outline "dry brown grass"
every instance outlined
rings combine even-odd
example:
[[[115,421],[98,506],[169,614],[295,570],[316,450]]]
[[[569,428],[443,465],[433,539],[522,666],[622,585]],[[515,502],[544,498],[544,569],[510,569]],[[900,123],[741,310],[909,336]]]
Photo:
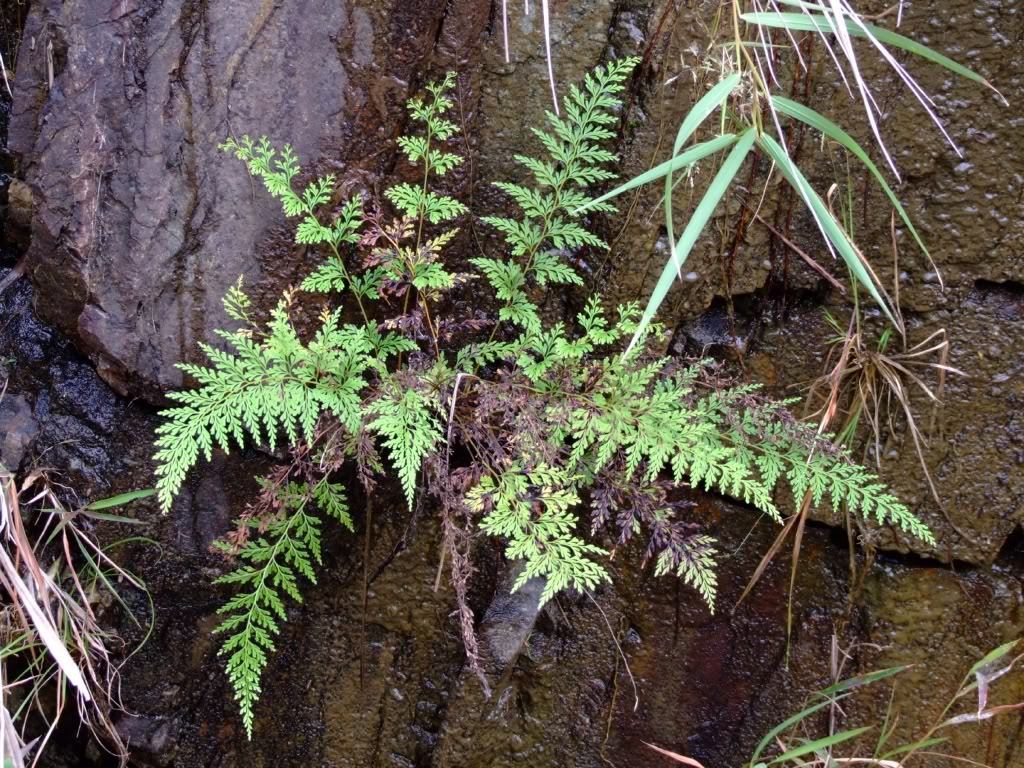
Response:
[[[121,640],[102,626],[95,609],[106,601],[121,601],[114,582],[145,591],[143,584],[109,557],[88,529],[93,521],[135,522],[103,511],[146,494],[132,493],[77,508],[66,506],[48,472],[34,471],[20,481],[0,465],[0,583],[8,599],[0,612],[0,756],[4,768],[26,768],[37,765],[61,718],[69,708],[106,749],[125,763],[128,752],[110,717],[119,706],[116,691],[117,670],[112,650]],[[40,732],[32,739],[26,734]]]

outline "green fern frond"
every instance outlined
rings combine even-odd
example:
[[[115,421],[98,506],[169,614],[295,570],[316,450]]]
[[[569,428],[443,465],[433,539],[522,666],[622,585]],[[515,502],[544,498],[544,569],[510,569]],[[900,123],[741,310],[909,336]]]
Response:
[[[467,212],[466,206],[460,202],[448,196],[440,194],[406,183],[401,183],[386,190],[384,194],[395,206],[407,216],[414,219],[425,217],[432,225],[451,220]]]
[[[322,510],[324,514],[334,519],[351,532],[354,532],[354,525],[350,514],[345,487],[340,484],[330,482],[325,478],[314,486],[312,493],[317,507]]]
[[[617,161],[615,154],[601,147],[599,143],[615,136],[608,126],[615,121],[614,110],[621,105],[615,95],[623,90],[625,80],[640,59],[626,58],[598,67],[587,75],[582,89],[573,86],[566,101],[566,114],[564,119],[547,112],[550,131],[532,129],[550,158],[542,160],[517,155],[516,159],[533,173],[536,188],[499,181],[494,184],[516,202],[522,213],[522,220],[499,217],[484,217],[484,221],[503,233],[513,255],[523,259],[523,278],[534,278],[541,286],[551,283],[578,284],[579,277],[571,267],[560,263],[552,253],[544,254],[545,249],[575,249],[585,246],[608,248],[606,243],[573,220],[577,210],[590,202],[586,189],[616,175],[604,166]],[[526,327],[536,327],[532,313],[526,309],[520,293],[504,290],[493,274],[484,271],[506,306],[499,316]],[[600,211],[614,210],[602,203]]]
[[[329,412],[354,431],[361,418],[361,393],[366,384],[363,375],[372,364],[371,347],[365,329],[339,325],[336,312],[328,316],[312,341],[304,346],[289,320],[283,303],[273,311],[266,338],[258,342],[244,332],[220,333],[234,350],[230,352],[202,346],[212,365],[208,367],[185,364],[178,366],[197,381],[199,388],[168,395],[180,404],[161,413],[165,420],[158,429],[155,454],[158,496],[161,507],[167,512],[187,473],[203,455],[208,461],[215,445],[228,452],[233,444],[243,446],[247,437],[256,444],[265,438],[273,448],[282,430],[293,445],[301,438],[311,439],[320,413]]]
[[[655,575],[660,576],[673,573],[701,595],[711,612],[714,613],[717,594],[717,576],[715,570],[715,557],[717,553],[714,539],[705,535],[693,535],[673,548],[663,550],[658,557],[655,567]]]
[[[557,255],[549,252],[542,252],[535,256],[533,266],[533,274],[538,284],[542,286],[563,284],[582,285],[584,281],[574,269],[560,260]]]
[[[243,276],[239,276],[235,284],[229,288],[223,300],[223,304],[226,314],[233,319],[244,324],[251,325],[252,321],[249,315],[251,308],[251,300],[243,290]]]
[[[232,137],[220,145],[221,150],[232,154],[246,163],[251,175],[261,179],[270,194],[281,201],[285,214],[290,217],[304,216],[296,230],[295,241],[300,244],[330,243],[335,249],[345,243],[352,243],[358,240],[356,232],[362,221],[362,202],[360,198],[352,198],[344,205],[340,214],[331,226],[322,225],[317,217],[318,209],[330,201],[335,179],[331,174],[314,179],[300,194],[293,189],[293,182],[301,169],[292,148],[287,144],[278,152],[265,136],[255,143],[248,135],[237,141]]]
[[[340,259],[331,255],[317,269],[306,277],[300,285],[302,291],[327,293],[334,292],[343,292],[348,285],[348,273]]]
[[[463,157],[431,148],[426,136],[400,136],[397,141],[410,163],[416,164],[422,162],[428,165],[439,175],[444,175],[447,171],[462,163]],[[435,137],[439,138],[435,133]]]
[[[313,566],[321,564],[321,520],[307,508],[312,497],[328,515],[337,519],[351,529],[343,487],[323,480],[311,489],[307,483],[291,483],[276,492],[283,511],[282,517],[270,523],[261,537],[247,541],[237,556],[243,564],[235,570],[217,579],[214,583],[231,585],[239,590],[217,613],[227,616],[213,632],[226,635],[219,652],[226,657],[226,671],[238,705],[247,736],[251,739],[255,704],[261,692],[261,678],[271,652],[275,650],[274,639],[280,632],[280,623],[286,620],[284,597],[300,603],[299,575],[311,583],[317,582]]]
[[[325,199],[323,190],[332,186],[334,180],[332,176],[314,180],[301,195],[295,192],[292,183],[301,170],[291,145],[285,144],[280,151],[273,147],[265,136],[254,142],[248,135],[244,135],[238,142],[232,137],[221,144],[218,149],[234,154],[236,158],[246,163],[250,174],[261,179],[270,194],[281,201],[286,215],[290,217],[309,212],[308,201]]]
[[[518,350],[515,344],[507,342],[490,341],[468,345],[459,350],[456,358],[455,369],[464,372],[474,372],[486,365],[501,360],[515,359]]]
[[[425,100],[416,96],[409,100],[407,106],[412,119],[423,124],[425,132],[423,136],[404,136],[399,138],[398,143],[409,162],[423,166],[423,183],[419,186],[403,183],[393,186],[385,191],[385,195],[405,216],[418,221],[426,220],[433,224],[451,220],[467,212],[463,204],[448,196],[431,191],[426,184],[432,175],[442,176],[462,163],[463,157],[443,150],[435,143],[447,141],[459,131],[456,125],[444,117],[454,104],[449,95],[455,83],[455,74],[449,72],[441,82],[431,82],[426,87],[431,98]]]
[[[591,357],[599,345],[628,339],[638,311],[636,306],[622,308],[618,322],[610,326],[595,296],[578,316],[583,335],[571,341],[562,325],[523,334],[518,341],[517,369],[535,392],[549,393],[547,444],[564,444],[567,471],[591,478],[618,466],[625,482],[636,485],[655,483],[667,470],[675,483],[700,487],[742,500],[782,522],[773,497],[779,483],[786,480],[798,500],[808,491],[817,505],[828,497],[833,505],[844,504],[855,514],[893,525],[931,544],[932,533],[866,470],[852,462],[847,454],[825,445],[815,432],[786,417],[781,404],[756,400],[756,385],[700,391],[694,388],[707,362],[677,371],[670,359],[623,356]],[[712,548],[706,540],[693,539],[689,557],[681,544],[671,549],[661,562],[660,571],[674,570],[713,604]],[[486,526],[498,535],[509,537],[526,517],[525,506],[513,503],[524,494],[522,474],[514,480],[501,480],[506,485],[481,483],[475,493],[495,495],[495,511]],[[587,389],[586,397],[563,389],[567,380]]]
[[[401,354],[415,351],[419,348],[413,340],[393,332],[381,333],[375,326],[367,327],[367,337],[376,360],[382,363],[392,357]]]
[[[368,428],[383,437],[383,444],[388,450],[410,508],[412,509],[415,496],[416,480],[424,458],[443,440],[440,424],[432,404],[416,389],[408,388],[403,391],[394,391],[377,400],[372,406],[372,415],[376,417],[369,423]]]
[[[574,533],[578,520],[572,509],[580,504],[573,480],[562,469],[541,465],[527,474],[516,464],[496,477],[487,474],[467,495],[467,504],[477,512],[490,509],[480,522],[481,531],[508,539],[506,554],[511,559],[524,561],[525,566],[513,586],[513,592],[532,578],[543,578],[546,582],[539,601],[542,606],[558,592],[566,589],[591,590],[610,578],[606,570],[593,560],[592,556],[607,555],[604,550],[577,537]]]
[[[521,296],[526,297],[522,289],[525,284],[525,276],[521,267],[517,264],[484,257],[471,259],[471,263],[487,276],[495,290],[499,298],[508,301],[512,301]]]
[[[521,327],[528,332],[538,332],[541,328],[541,320],[536,305],[529,301],[524,294],[516,294],[510,302],[499,310],[499,319]]]

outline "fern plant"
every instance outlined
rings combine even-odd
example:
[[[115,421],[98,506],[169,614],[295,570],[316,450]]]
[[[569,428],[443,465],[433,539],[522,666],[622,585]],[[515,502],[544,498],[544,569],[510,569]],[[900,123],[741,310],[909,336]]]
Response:
[[[159,501],[168,510],[188,471],[215,447],[288,441],[290,460],[271,474],[223,548],[239,557],[240,567],[220,581],[240,590],[223,608],[228,676],[250,735],[262,675],[286,612],[285,599],[300,600],[300,580],[313,581],[321,555],[321,520],[328,517],[353,528],[340,471],[350,465],[367,491],[391,473],[410,507],[424,490],[440,508],[470,664],[479,672],[471,611],[465,603],[468,547],[475,530],[505,540],[507,558],[526,564],[515,588],[532,578],[544,579],[542,602],[562,590],[591,591],[610,578],[603,562],[609,547],[644,538],[644,555],[659,575],[673,573],[697,590],[713,611],[716,591],[714,540],[687,517],[687,487],[730,494],[781,520],[774,489],[785,480],[797,497],[806,492],[931,542],[931,533],[865,470],[752,387],[729,387],[715,380],[709,361],[684,361],[661,355],[663,328],[645,320],[635,303],[609,314],[594,295],[572,323],[543,323],[535,299],[545,286],[582,283],[568,259],[574,249],[607,247],[584,227],[577,210],[608,208],[587,196],[592,185],[610,179],[614,155],[604,147],[626,77],[637,61],[629,59],[598,67],[565,101],[565,116],[549,115],[550,130],[536,132],[545,157],[518,159],[532,173],[533,183],[499,184],[521,209],[520,218],[486,217],[505,238],[506,250],[473,259],[477,274],[450,272],[443,257],[459,236],[452,220],[468,214],[463,204],[430,186],[462,160],[449,149],[457,127],[447,119],[453,75],[427,87],[427,98],[409,101],[410,115],[421,131],[398,142],[408,162],[421,173],[421,184],[397,183],[380,202],[349,200],[332,211],[333,178],[317,178],[297,190],[300,169],[292,152],[246,138],[225,144],[298,221],[295,242],[323,247],[325,259],[301,285],[304,292],[354,295],[361,320],[343,324],[340,308],[319,310],[319,327],[305,340],[295,327],[314,299],[290,290],[261,326],[239,283],[225,298],[225,307],[242,329],[221,334],[230,350],[204,346],[209,366],[182,365],[198,387],[172,396],[179,404],[165,411],[156,451]],[[447,293],[482,277],[494,291],[498,313],[490,332],[477,316],[453,317],[445,311]]]
[[[288,301],[284,301],[275,308],[262,338],[248,329],[219,333],[235,353],[201,345],[213,365],[208,367],[182,363],[181,369],[199,384],[199,388],[169,394],[182,405],[163,411],[167,421],[157,429],[157,488],[160,504],[167,510],[189,471],[201,454],[209,460],[214,443],[227,452],[232,444],[244,445],[246,436],[258,445],[265,436],[272,449],[282,431],[291,445],[311,439],[320,417],[327,412],[347,427],[357,429],[362,413],[361,394],[366,385],[366,371],[384,364],[379,344],[376,351],[366,328],[339,324],[339,311],[324,313],[320,329],[308,344],[302,342],[287,315]],[[232,312],[230,293],[224,307]],[[403,349],[405,345],[392,343],[390,349]]]

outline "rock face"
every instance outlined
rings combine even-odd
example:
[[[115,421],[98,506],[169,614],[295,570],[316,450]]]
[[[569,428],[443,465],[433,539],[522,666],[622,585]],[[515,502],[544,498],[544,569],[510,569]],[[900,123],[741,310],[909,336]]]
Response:
[[[12,194],[31,217],[31,288],[21,282],[0,302],[0,357],[17,358],[0,412],[0,450],[9,462],[44,454],[87,498],[149,485],[153,414],[115,397],[69,349],[31,315],[29,295],[43,316],[68,334],[114,388],[154,399],[181,380],[174,366],[224,322],[219,297],[242,274],[264,308],[315,258],[294,248],[278,207],[252,186],[241,165],[214,150],[227,135],[262,134],[294,145],[309,173],[336,172],[341,192],[375,188],[393,171],[394,137],[403,130],[403,100],[427,79],[454,67],[469,85],[462,102],[475,164],[456,180],[488,211],[505,204],[486,182],[519,174],[510,155],[536,148],[526,129],[548,106],[540,16],[510,7],[511,64],[501,52],[500,2],[474,0],[33,0],[20,50],[10,145],[21,156],[24,181]],[[925,701],[906,736],[933,716],[937,701],[981,653],[1021,632],[1020,560],[961,573],[891,561],[865,580],[863,609],[850,619],[844,607],[852,590],[842,537],[809,525],[793,593],[794,638],[785,639],[790,563],[780,557],[745,603],[710,618],[694,594],[619,558],[615,586],[596,594],[602,613],[586,600],[562,601],[530,622],[532,611],[495,611],[480,633],[504,665],[490,702],[466,668],[448,590],[432,591],[438,561],[436,522],[386,514],[376,518],[370,541],[340,536],[331,542],[320,583],[292,613],[267,674],[254,743],[243,740],[211,632],[226,595],[209,582],[227,567],[206,548],[253,492],[251,461],[211,464],[166,519],[143,509],[165,554],[133,553],[158,609],[154,636],[123,671],[127,706],[141,716],[119,724],[156,765],[336,766],[654,765],[643,740],[698,757],[710,767],[738,765],[771,725],[803,705],[805,692],[827,685],[832,638],[878,645],[857,657],[856,672],[913,661],[939,671],[911,678],[903,710]],[[935,527],[945,548],[926,555],[989,565],[1024,516],[1024,353],[1020,122],[972,88],[922,66],[920,72],[967,151],[968,169],[916,115],[897,112],[885,125],[907,179],[900,192],[946,273],[943,293],[923,258],[904,247],[898,278],[913,344],[944,325],[952,334],[952,363],[970,376],[947,379],[945,408],[926,456],[947,513],[932,505],[915,453],[899,428],[885,447],[882,476]],[[749,226],[732,240],[741,207],[732,199],[691,257],[687,279],[668,302],[679,345],[693,352],[707,344],[740,350],[750,374],[783,394],[817,375],[829,332],[820,311],[848,312],[849,298],[831,294],[763,228]],[[605,57],[652,51],[651,66],[627,101],[624,174],[643,170],[666,153],[665,140],[700,90],[687,68],[702,65],[706,20],[717,5],[658,0],[580,0],[552,3],[555,71],[564,85]],[[966,61],[999,85],[1014,105],[1024,102],[1017,52],[1024,16],[1012,0],[908,5],[904,31]],[[582,266],[612,299],[643,296],[666,258],[654,192],[606,233],[615,251]],[[732,608],[776,529],[748,530],[752,519],[742,507],[705,501],[724,546],[721,607]],[[887,210],[871,187],[859,233],[875,263],[889,264]],[[501,603],[499,568],[487,560],[477,577],[476,616]],[[849,110],[820,50],[813,92],[816,103]],[[797,206],[790,237],[839,276]],[[790,201],[775,183],[767,188],[761,216],[784,229]],[[1020,751],[1002,725],[992,741],[1007,766],[1020,763]],[[782,294],[790,311],[781,325],[766,320],[767,301]],[[694,207],[707,173],[695,179],[697,195],[678,197],[680,222]],[[821,191],[837,179],[824,162],[810,174]],[[880,102],[898,104],[899,91],[883,85]],[[551,302],[564,311],[578,298],[566,294]],[[904,549],[913,543],[879,538],[885,548]],[[752,188],[760,193],[768,168],[760,167]],[[886,701],[864,715],[878,723]]]
[[[922,451],[942,504],[934,499],[901,413],[894,418],[895,430],[883,432],[881,476],[936,533],[939,545],[929,551],[888,531],[877,531],[876,542],[882,549],[913,550],[944,561],[959,560],[977,564],[990,564],[1024,520],[1024,425],[1021,414],[1024,390],[1024,293],[1011,282],[998,284],[981,280],[952,288],[941,309],[912,314],[911,344],[945,327],[951,342],[949,364],[966,375],[947,375],[940,408],[935,409],[922,393],[915,393],[912,401],[918,424],[929,439]],[[797,376],[808,380],[821,374],[820,363],[808,357],[807,349],[825,349],[830,331],[821,321],[820,309],[805,308],[794,314],[784,328],[771,329],[757,352],[778,384],[791,382]],[[935,377],[926,373],[925,378],[934,388]],[[935,428],[928,430],[934,409]]]
[[[526,125],[541,122],[549,105],[539,14],[510,13],[511,63],[504,62],[499,20],[486,0],[300,0],[284,3],[250,0],[96,2],[41,0],[31,6],[20,52],[11,138],[34,202],[30,267],[40,314],[70,335],[116,389],[154,399],[182,381],[174,363],[198,358],[197,344],[227,322],[219,301],[241,274],[263,308],[307,271],[314,256],[295,248],[274,201],[254,189],[241,164],[215,150],[224,137],[248,133],[294,144],[309,173],[336,172],[342,197],[357,189],[379,189],[394,170],[394,138],[403,130],[403,100],[429,77],[456,68],[473,164],[455,182],[480,210],[494,211],[507,203],[487,182],[521,177],[511,155],[537,149]],[[938,532],[944,548],[926,554],[978,563],[990,563],[1024,514],[1021,430],[1013,421],[1021,401],[1022,233],[1015,209],[1022,194],[1016,123],[997,99],[929,64],[914,69],[966,154],[961,158],[909,108],[885,120],[885,133],[907,180],[899,190],[945,275],[946,289],[940,291],[931,263],[907,244],[899,254],[900,296],[913,344],[945,327],[952,345],[952,361],[968,378],[947,377],[946,402],[925,455],[944,509],[934,499],[898,412],[883,452],[880,474]],[[824,355],[830,332],[820,308],[846,318],[850,302],[825,284],[760,223],[750,221],[737,196],[724,206],[687,263],[687,278],[666,304],[689,351],[699,353],[706,312],[726,314],[724,327],[756,377],[783,394],[823,373],[810,347]],[[648,0],[586,0],[552,14],[553,57],[560,82],[571,82],[604,57],[647,52],[651,56],[626,99],[623,172],[641,171],[664,154],[663,133],[678,122],[702,89],[688,73],[703,42],[703,10]],[[1012,104],[1024,98],[1009,50],[1015,35],[992,36],[990,18],[963,1],[934,14],[924,6],[907,15],[904,31],[969,64],[1001,87]],[[611,301],[646,295],[667,256],[658,215],[631,215],[613,224],[613,253],[579,264]],[[808,217],[764,163],[750,170],[749,187],[765,190],[759,214],[841,278]],[[888,209],[875,187],[858,183],[856,193],[865,201],[857,236],[887,285],[891,284]],[[807,94],[825,113],[849,113],[848,100],[827,57],[818,55]],[[902,103],[898,84],[864,58],[880,102]],[[688,216],[710,174],[696,176],[694,195],[677,194],[679,222]],[[825,161],[807,171],[822,192],[837,178]],[[1000,10],[1003,28],[1019,31],[1024,20],[1013,4]],[[788,315],[786,324],[764,331],[771,301]],[[579,296],[554,296],[550,312],[564,314]],[[636,212],[657,209],[657,190],[640,195]],[[930,420],[930,405],[921,397],[914,404],[920,423]],[[883,547],[907,548],[916,544],[883,537]],[[731,311],[743,314],[741,335]]]
[[[38,433],[39,428],[33,417],[32,409],[26,399],[18,394],[0,400],[0,466],[14,471],[18,469],[32,441]]]
[[[906,665],[910,667],[900,680],[891,702],[885,689],[872,691],[855,703],[854,719],[878,722],[889,708],[900,714],[890,744],[913,743],[943,718],[943,709],[964,682],[978,682],[966,673],[987,651],[1024,636],[1024,595],[1020,573],[1008,559],[994,568],[957,574],[948,569],[903,567],[894,563],[883,563],[867,577],[863,591],[867,630],[861,663],[866,670]],[[940,735],[950,739],[941,749],[949,754],[972,755],[989,765],[1015,766],[1024,764],[1024,747],[1019,716],[989,719],[982,725],[969,723],[943,730]],[[1024,675],[1017,670],[994,680],[985,706],[989,708],[1024,701]],[[946,717],[979,711],[979,695],[975,689],[964,696]],[[1003,667],[1010,658],[988,670],[989,674]],[[942,663],[920,663],[928,658]]]
[[[861,67],[886,115],[881,130],[903,176],[897,192],[930,250],[935,266],[915,247],[908,233],[895,228],[898,267],[894,263],[890,209],[877,185],[855,164],[848,170],[817,133],[789,129],[801,166],[821,195],[833,185],[853,185],[857,211],[852,219],[857,242],[891,294],[898,294],[907,328],[907,348],[931,338],[950,340],[949,364],[966,375],[947,374],[932,429],[933,404],[906,376],[902,383],[911,391],[912,412],[928,443],[921,448],[939,499],[934,498],[899,405],[880,415],[883,429],[878,467],[881,477],[936,533],[941,545],[930,551],[886,533],[876,537],[880,547],[920,553],[946,561],[991,564],[1013,531],[1024,522],[1024,446],[1020,410],[1024,397],[1024,232],[1020,209],[1024,190],[1024,155],[1018,150],[1024,83],[1013,51],[1024,30],[1024,9],[1015,3],[975,2],[918,3],[904,17],[900,32],[968,65],[999,88],[1011,106],[969,81],[913,57],[900,58],[935,102],[935,110],[962,152],[959,156],[876,56],[861,55]],[[845,281],[846,268],[827,251],[813,221],[782,178],[763,160],[743,167],[739,189],[723,203],[684,266],[684,278],[669,295],[663,315],[676,329],[676,347],[697,355],[704,350],[742,360],[745,376],[767,385],[774,396],[804,395],[808,383],[820,376],[834,331],[825,320],[824,309],[847,325],[853,300],[833,290],[765,225],[783,233],[833,275]],[[665,157],[676,126],[708,83],[700,83],[702,66],[716,67],[703,56],[707,8],[698,2],[665,14],[666,4],[618,4],[608,22],[612,46],[623,51],[631,30],[641,29],[653,50],[648,87],[630,103],[624,174],[635,175]],[[668,258],[657,184],[629,200],[630,212],[608,229],[614,252],[594,269],[592,285],[620,301],[648,295]],[[865,148],[876,146],[859,106],[849,97],[822,45],[811,50],[811,74],[791,86],[815,109],[838,120]],[[697,205],[713,174],[708,164],[674,195],[677,235]],[[872,305],[866,304],[865,345],[874,350],[884,327]],[[935,369],[914,368],[926,385],[939,392]],[[529,80],[542,78],[541,62],[533,62]],[[794,73],[778,73],[787,90]],[[579,48],[592,41],[577,30]]]
[[[410,84],[419,83],[427,55],[446,46],[461,53],[471,50],[487,17],[486,3],[436,0],[379,2],[316,0],[276,3],[265,0],[125,0],[121,2],[42,0],[32,4],[20,49],[10,147],[24,158],[24,175],[36,198],[30,259],[41,314],[77,340],[115,389],[150,395],[182,383],[174,363],[195,357],[197,343],[226,321],[219,302],[226,289],[242,274],[256,291],[275,295],[294,278],[305,256],[291,245],[278,207],[263,194],[255,194],[243,166],[215,149],[227,137],[246,133],[292,144],[308,170],[342,169],[342,189],[361,184],[390,161]],[[455,18],[441,33],[446,11]]]

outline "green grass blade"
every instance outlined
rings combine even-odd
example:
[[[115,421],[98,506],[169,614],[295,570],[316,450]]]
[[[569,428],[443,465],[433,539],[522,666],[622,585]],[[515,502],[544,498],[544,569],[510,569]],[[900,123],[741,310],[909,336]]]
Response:
[[[20,632],[13,637],[7,644],[0,649],[0,662],[37,645],[31,638],[30,632]]]
[[[835,701],[841,700],[845,696],[838,696],[831,700],[819,702],[796,713],[774,727],[766,733],[756,748],[749,765],[754,765],[775,737],[797,724],[807,717],[830,705]]]
[[[960,76],[983,85],[991,90],[1005,100],[996,88],[979,74],[938,52],[907,37],[878,26],[866,23],[862,26],[849,19],[844,19],[847,31],[851,36],[866,37],[869,33],[880,42],[903,50],[939,65]],[[788,29],[794,31],[816,31],[828,34],[834,31],[829,18],[819,14],[788,13],[782,12],[756,12],[741,14],[741,18],[748,23],[761,26]]]
[[[680,169],[693,164],[707,156],[728,147],[736,141],[736,136],[732,134],[724,134],[711,140],[697,144],[684,152],[654,167],[587,204],[576,209],[574,213],[585,211],[588,207],[608,200],[634,188],[655,181]]]
[[[627,351],[631,350],[638,340],[646,331],[659,307],[664,300],[675,278],[725,192],[733,180],[751,149],[757,135],[753,128],[749,128],[740,137],[715,176],[686,226],[676,246],[674,254],[667,262],[652,294]]]
[[[135,525],[147,525],[147,521],[109,513],[95,512],[87,510],[83,510],[82,514],[92,519],[113,523]]]
[[[826,697],[856,688],[866,686],[901,673],[909,669],[909,665],[902,665],[874,671],[866,674],[840,681],[818,692],[818,695]]]
[[[886,760],[905,753],[935,746],[949,741],[948,737],[935,737],[922,740],[913,743],[900,746],[881,755],[878,759]]]
[[[85,509],[89,511],[97,511],[123,505],[127,503],[154,495],[156,491],[152,488],[144,489],[127,492],[111,497],[95,501],[89,504]]]
[[[705,94],[689,111],[679,127],[673,148],[673,157],[679,154],[682,147],[697,128],[731,93],[739,83],[741,78],[738,73],[734,73],[718,83]]]
[[[870,730],[873,726],[864,726],[857,728],[833,734],[804,744],[787,751],[770,761],[769,765],[781,763],[809,753],[813,753],[818,751],[855,738]]]
[[[771,100],[777,111],[804,123],[832,139],[846,148],[869,170],[910,232],[923,253],[931,260],[931,256],[904,208],[876,165],[862,147],[838,125],[814,110],[802,104],[780,96],[772,96]]]
[[[785,150],[770,135],[762,134],[758,140],[759,145],[775,162],[778,168],[798,193],[812,212],[823,234],[839,253],[856,279],[863,285],[891,322],[897,329],[901,327],[888,303],[883,297],[879,287],[856,248],[820,197],[814,190]]]
[[[741,77],[739,73],[733,73],[712,87],[689,111],[680,125],[673,145],[672,158],[678,156],[683,146],[698,127],[714,110],[718,108],[739,84]],[[673,187],[673,171],[665,175],[663,200],[667,238],[671,248],[674,249],[675,237],[673,221],[672,193]]]
[[[102,568],[102,564],[93,556],[83,544],[79,540],[78,547],[80,552],[88,564],[89,569],[93,572],[96,580],[102,583],[107,592],[114,598],[131,620],[137,627],[141,628],[141,624],[136,618],[130,607],[121,596]]]
[[[969,677],[995,661],[1009,654],[1020,641],[1014,640],[995,648],[974,664],[969,671],[967,677]]]

